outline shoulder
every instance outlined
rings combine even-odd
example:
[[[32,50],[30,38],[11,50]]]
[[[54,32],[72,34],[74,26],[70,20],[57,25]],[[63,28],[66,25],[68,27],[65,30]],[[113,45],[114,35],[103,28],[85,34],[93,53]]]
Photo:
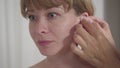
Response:
[[[41,67],[39,62],[38,64],[36,64],[30,67],[31,68],[40,68]]]
[[[41,68],[41,62],[38,63],[30,67],[31,68]]]
[[[45,60],[42,61],[30,67],[31,68],[45,68]]]

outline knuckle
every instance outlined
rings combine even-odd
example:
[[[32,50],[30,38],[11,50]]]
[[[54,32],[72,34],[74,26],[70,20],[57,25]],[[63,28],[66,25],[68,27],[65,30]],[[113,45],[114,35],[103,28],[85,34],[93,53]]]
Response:
[[[99,40],[103,40],[103,35],[98,35],[97,38]]]
[[[109,24],[107,23],[104,24],[107,26],[109,26]]]

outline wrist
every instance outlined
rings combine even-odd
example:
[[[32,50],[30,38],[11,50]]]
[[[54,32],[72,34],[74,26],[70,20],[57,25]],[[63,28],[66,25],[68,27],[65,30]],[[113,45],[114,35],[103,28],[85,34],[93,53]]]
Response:
[[[120,68],[120,62],[119,58],[115,58],[114,60],[107,63],[105,64],[107,65],[103,65],[106,67],[103,68]]]

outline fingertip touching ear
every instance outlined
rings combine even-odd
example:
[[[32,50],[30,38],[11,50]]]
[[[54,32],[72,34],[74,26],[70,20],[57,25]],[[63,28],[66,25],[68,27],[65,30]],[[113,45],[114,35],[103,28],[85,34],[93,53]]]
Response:
[[[80,24],[82,20],[84,17],[88,17],[90,15],[86,12],[83,13],[79,15],[77,21],[78,19],[78,23],[76,24]]]
[[[80,21],[81,19],[82,21],[83,17],[88,17],[90,15],[86,12],[82,13],[80,16]]]

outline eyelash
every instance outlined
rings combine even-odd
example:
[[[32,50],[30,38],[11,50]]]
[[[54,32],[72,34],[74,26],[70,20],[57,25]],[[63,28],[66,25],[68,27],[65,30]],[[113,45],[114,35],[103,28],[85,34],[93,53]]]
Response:
[[[60,16],[61,15],[55,12],[51,12],[47,14],[48,19],[52,19],[58,17],[56,16]]]
[[[36,16],[34,15],[29,15],[28,18],[31,22],[32,21],[36,20]]]
[[[58,17],[59,15],[60,17],[60,14],[55,12],[49,12],[47,15],[47,19],[54,19]],[[30,21],[34,21],[38,18],[34,15],[28,15],[28,18]]]

